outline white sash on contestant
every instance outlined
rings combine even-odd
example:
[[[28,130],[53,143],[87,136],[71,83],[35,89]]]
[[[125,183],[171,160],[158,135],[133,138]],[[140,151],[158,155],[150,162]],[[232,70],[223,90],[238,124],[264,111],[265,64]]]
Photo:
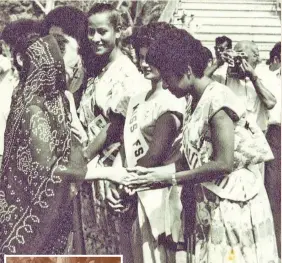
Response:
[[[159,235],[165,233],[167,236],[172,235],[174,241],[177,242],[182,238],[180,216],[182,209],[180,198],[180,188],[176,186],[174,187],[170,187],[158,189],[142,191],[138,192],[139,201],[138,206],[139,223],[141,228],[145,221],[143,216],[141,216],[142,211],[144,211],[150,223],[153,236],[157,240]],[[144,111],[140,108],[145,107],[144,103],[147,93],[145,92],[133,97],[132,97],[129,103],[124,130],[124,142],[126,155],[127,165],[130,169],[137,165],[137,161],[145,155],[149,149],[149,147],[142,133],[139,125],[142,121]],[[177,197],[180,202],[175,202]],[[174,204],[170,205],[173,200]],[[173,211],[173,215],[169,214]],[[179,217],[179,221],[175,219]]]
[[[222,177],[209,182],[200,183],[211,191],[215,193],[222,198],[229,199],[237,201],[245,201],[251,198],[256,195],[261,185],[259,178],[259,171],[256,165],[249,165],[248,167],[244,167],[234,171],[229,174]],[[189,166],[191,170],[199,167],[203,165],[201,159],[199,151],[190,143],[187,138],[185,146],[185,155]]]
[[[142,108],[146,96],[145,92],[133,97],[132,97],[129,103],[128,108],[127,115],[124,128],[124,142],[126,154],[127,166],[131,168],[135,167],[137,165],[137,161],[145,155],[149,148],[148,144],[142,134],[141,130],[139,126],[142,113],[143,112],[137,109]]]

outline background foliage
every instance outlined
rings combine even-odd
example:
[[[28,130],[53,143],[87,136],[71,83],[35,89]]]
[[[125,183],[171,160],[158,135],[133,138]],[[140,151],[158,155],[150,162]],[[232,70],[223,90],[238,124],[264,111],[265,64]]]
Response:
[[[68,5],[74,6],[86,12],[89,10],[92,5],[96,2],[112,2],[118,7],[122,2],[122,10],[127,10],[131,17],[132,21],[135,25],[147,24],[151,21],[156,21],[160,16],[166,4],[166,0],[157,1],[157,0],[146,1],[142,0],[134,1],[116,1],[82,0],[78,1],[62,0],[55,0],[54,3],[55,7],[59,6]],[[0,32],[7,23],[22,18],[42,19],[44,17],[44,13],[36,2],[37,1],[25,0],[0,0]],[[41,6],[46,6],[46,1],[54,1],[52,0],[37,0],[43,5]]]

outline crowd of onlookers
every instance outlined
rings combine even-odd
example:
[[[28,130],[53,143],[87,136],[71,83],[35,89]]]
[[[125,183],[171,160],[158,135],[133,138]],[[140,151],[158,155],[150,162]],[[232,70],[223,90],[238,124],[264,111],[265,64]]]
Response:
[[[215,39],[215,58],[210,50],[186,31],[164,22],[155,22],[132,29],[123,44],[122,15],[111,4],[97,3],[86,13],[74,7],[59,7],[49,12],[42,21],[20,20],[8,24],[1,33],[2,47],[0,58],[0,155],[1,159],[0,194],[0,253],[7,254],[51,255],[56,254],[98,254],[123,255],[123,262],[179,262],[212,263],[218,262],[277,263],[280,257],[281,233],[281,42],[275,44],[266,63],[261,61],[256,43],[246,40],[234,44],[226,35]]]

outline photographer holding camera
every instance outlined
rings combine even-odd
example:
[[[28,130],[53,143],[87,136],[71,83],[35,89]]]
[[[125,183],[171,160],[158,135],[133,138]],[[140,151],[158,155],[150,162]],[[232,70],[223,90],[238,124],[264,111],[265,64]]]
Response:
[[[232,40],[229,38],[225,36],[220,36],[222,37],[217,37],[215,40],[215,47],[214,47],[216,59],[212,65],[205,70],[204,74],[209,77],[210,77],[214,74],[215,74],[219,77],[224,79],[222,80],[214,79],[221,83],[225,80],[227,72],[227,69],[228,65],[226,60],[227,60],[224,56],[226,51],[232,49]]]
[[[266,131],[268,122],[268,110],[273,108],[275,106],[276,102],[275,96],[270,92],[273,80],[264,76],[263,74],[258,75],[255,70],[260,60],[259,57],[259,52],[255,43],[250,41],[241,41],[236,44],[233,50],[225,51],[222,56],[228,63],[227,76],[217,75],[217,71],[213,75],[214,79],[227,86],[239,97],[244,104],[249,118],[252,118],[264,132]]]

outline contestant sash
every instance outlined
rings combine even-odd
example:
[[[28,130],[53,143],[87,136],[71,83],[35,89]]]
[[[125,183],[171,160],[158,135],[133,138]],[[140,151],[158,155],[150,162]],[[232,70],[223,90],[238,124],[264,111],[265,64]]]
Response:
[[[145,213],[149,221],[154,238],[157,240],[158,236],[164,233],[167,235],[172,235],[174,241],[178,242],[182,235],[181,230],[180,214],[182,209],[180,198],[180,188],[176,186],[172,187],[143,191],[138,192],[139,201],[138,204],[138,213],[140,228],[145,222],[143,213]],[[147,93],[145,92],[131,98],[128,108],[124,131],[124,142],[126,155],[127,165],[130,169],[137,165],[137,161],[147,153],[149,147],[141,131],[140,126],[144,112],[142,109],[144,106],[145,98]],[[175,196],[178,197],[179,202],[171,205],[172,199],[175,203]],[[179,213],[175,213],[176,209]],[[174,219],[179,218],[179,221]],[[172,215],[169,213],[174,212]]]
[[[148,151],[149,147],[141,131],[140,126],[140,122],[142,121],[141,116],[143,112],[140,108],[144,106],[144,101],[146,96],[145,92],[133,97],[132,97],[129,103],[128,108],[127,115],[125,123],[124,132],[124,140],[125,150],[126,154],[127,166],[131,168],[137,166],[137,161],[145,155]]]
[[[222,198],[237,201],[245,201],[250,199],[256,195],[261,187],[261,183],[259,179],[261,176],[259,171],[256,167],[258,165],[250,165],[247,167],[243,167],[230,173],[230,174],[223,176],[210,182],[205,182],[201,184],[211,191],[215,193]],[[201,159],[199,151],[187,140],[185,143],[184,150],[187,162],[191,170],[199,167],[203,165]]]

